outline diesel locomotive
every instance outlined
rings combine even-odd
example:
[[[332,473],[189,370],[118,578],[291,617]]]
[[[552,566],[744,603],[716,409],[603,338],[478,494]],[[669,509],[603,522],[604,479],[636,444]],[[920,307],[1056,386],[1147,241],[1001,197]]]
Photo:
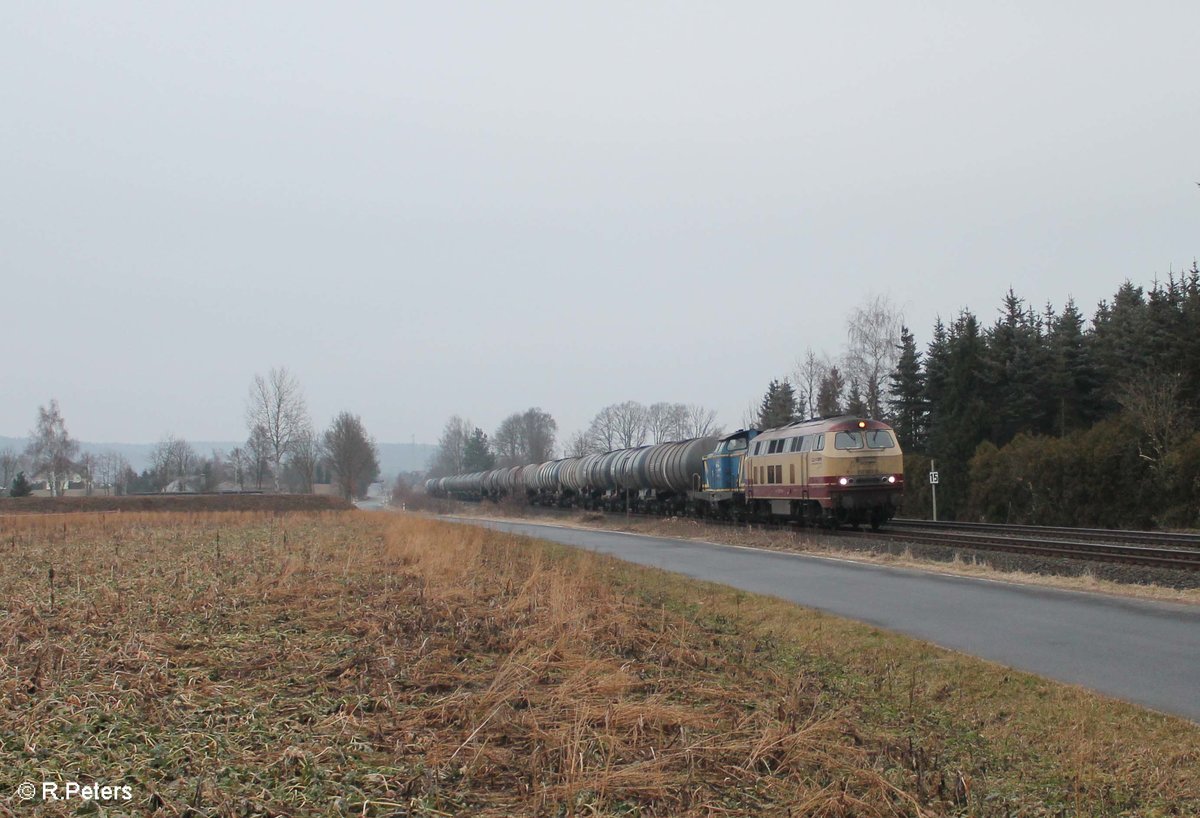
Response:
[[[904,490],[903,457],[893,429],[883,422],[851,416],[811,419],[768,430],[745,429],[719,437],[713,436],[617,450],[584,456],[428,480],[424,486],[429,495],[469,500],[522,497],[532,504],[556,507],[713,517],[746,521],[787,520],[828,527],[867,524],[876,529],[896,514]]]

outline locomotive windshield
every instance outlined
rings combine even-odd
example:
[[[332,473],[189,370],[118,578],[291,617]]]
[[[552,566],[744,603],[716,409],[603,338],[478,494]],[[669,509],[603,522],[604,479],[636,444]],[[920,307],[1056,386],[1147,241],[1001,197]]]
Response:
[[[868,448],[875,449],[887,449],[892,448],[896,445],[890,432],[883,430],[871,430],[866,433],[866,444]]]
[[[842,450],[849,450],[862,449],[864,445],[862,432],[857,431],[843,432],[837,432],[834,441],[835,449]]]

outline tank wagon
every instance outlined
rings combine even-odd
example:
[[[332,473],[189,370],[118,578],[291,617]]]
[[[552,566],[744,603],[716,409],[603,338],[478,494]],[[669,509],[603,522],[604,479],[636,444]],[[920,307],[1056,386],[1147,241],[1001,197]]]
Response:
[[[645,513],[708,516],[746,521],[781,519],[826,526],[869,524],[877,528],[896,514],[904,490],[903,457],[892,428],[882,422],[847,415],[802,421],[769,430],[743,429],[721,437],[709,436],[429,480],[424,486],[429,494],[467,500],[522,498],[534,505]]]

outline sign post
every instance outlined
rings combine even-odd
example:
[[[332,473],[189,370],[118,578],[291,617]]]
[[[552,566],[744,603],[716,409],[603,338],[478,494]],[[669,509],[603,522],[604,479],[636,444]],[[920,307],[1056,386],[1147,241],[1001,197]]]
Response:
[[[936,491],[939,480],[939,475],[936,469],[935,461],[931,460],[930,466],[929,481],[932,492],[932,503],[933,521],[937,522],[937,508]]]

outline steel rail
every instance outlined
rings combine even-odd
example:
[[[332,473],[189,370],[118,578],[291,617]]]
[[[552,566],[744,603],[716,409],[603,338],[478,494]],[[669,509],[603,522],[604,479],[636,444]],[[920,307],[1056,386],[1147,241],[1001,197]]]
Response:
[[[1125,564],[1133,564],[1182,570],[1200,570],[1200,549],[1158,548],[1133,543],[1105,542],[1015,536],[994,532],[972,533],[952,530],[959,524],[947,523],[945,531],[921,530],[905,521],[901,530],[885,529],[873,531],[849,529],[832,530],[815,528],[811,531],[833,537],[873,538],[954,548],[1001,552]],[[712,518],[686,518],[709,524],[777,530],[803,531],[808,529],[789,522],[757,521],[745,522]],[[658,515],[616,512],[600,512],[607,516],[664,519]],[[1000,529],[1014,528],[996,525]]]
[[[886,525],[893,529],[954,530],[976,532],[1002,533],[1012,536],[1022,536],[1048,539],[1061,537],[1074,541],[1096,541],[1122,544],[1136,543],[1172,546],[1183,548],[1200,548],[1200,534],[1192,533],[1136,530],[1081,528],[1062,526],[1043,526],[991,523],[922,520],[906,518],[895,518]]]
[[[880,537],[891,540],[969,549],[1048,556],[1189,570],[1200,570],[1200,550],[1189,550],[1174,548],[1159,548],[1140,545],[1005,536],[997,534],[976,534],[953,532],[887,530],[878,532],[852,531],[838,533],[864,537]]]

